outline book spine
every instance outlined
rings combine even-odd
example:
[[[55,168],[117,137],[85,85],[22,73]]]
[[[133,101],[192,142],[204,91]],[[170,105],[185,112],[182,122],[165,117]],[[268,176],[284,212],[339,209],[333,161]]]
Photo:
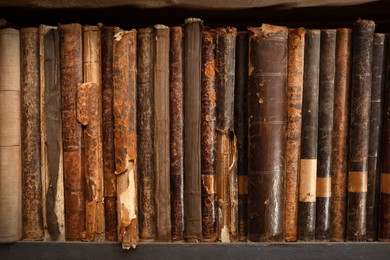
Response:
[[[373,40],[375,25],[374,21],[364,20],[359,20],[354,24],[353,35],[352,71],[351,96],[350,140],[349,147],[348,178],[348,195],[347,218],[347,240],[352,241],[362,241],[366,240],[366,213],[368,158],[368,147],[370,127],[369,123],[370,119],[371,92],[372,76],[372,62]]]
[[[302,116],[303,83],[304,63],[305,29],[301,28],[296,29],[289,29],[288,52],[288,67],[287,84],[288,106],[287,132],[286,151],[286,179],[285,202],[286,217],[285,218],[285,240],[288,242],[295,242],[298,238],[298,188],[301,153],[301,138]]]
[[[249,108],[248,117],[249,145],[248,208],[248,240],[253,241],[284,241],[284,178],[285,174],[287,109],[287,73],[288,31],[286,27],[263,24],[260,28],[249,27],[249,89],[248,100]]]
[[[154,78],[153,62],[154,60],[153,29],[150,27],[138,29],[138,53],[137,86],[138,122],[138,167],[139,213],[139,230],[140,240],[145,241],[154,241],[156,238],[156,213],[154,197],[155,195],[155,178],[153,165],[154,161],[154,144],[153,140],[154,136],[154,90],[153,86]]]
[[[114,27],[103,27],[101,31],[102,55],[102,133],[103,137],[102,141],[103,145],[103,165],[104,187],[104,198],[105,232],[105,239],[109,241],[118,241],[117,232],[117,206],[116,208],[117,199],[115,168],[114,130],[113,101],[113,70],[112,66],[113,58],[113,45]]]
[[[137,169],[137,160],[136,111],[136,34],[136,30],[125,31],[117,27],[115,29],[113,52],[113,103],[114,125],[115,162],[116,162],[115,174],[117,174],[117,200],[118,222],[118,237],[123,249],[135,248],[139,240],[138,229]]]
[[[336,44],[336,64],[334,98],[334,108],[332,142],[332,157],[331,161],[332,173],[331,193],[330,214],[330,240],[340,242],[345,240],[346,220],[347,179],[348,159],[349,116],[350,112],[350,85],[352,38],[352,30],[348,28],[337,29]]]
[[[65,211],[65,236],[66,240],[80,240],[80,233],[85,230],[85,197],[83,173],[82,142],[82,131],[81,126],[77,120],[77,94],[77,84],[83,82],[83,65],[82,26],[79,24],[58,25],[60,36],[61,79],[62,103],[62,121],[63,143],[63,169],[64,179]]]
[[[169,27],[162,25],[154,25],[154,50],[155,55],[154,66],[154,121],[154,160],[155,182],[156,192],[155,190],[156,220],[156,237],[158,241],[171,241],[171,217],[170,213],[171,209],[170,198],[170,168],[169,135],[169,103],[169,48],[170,44],[169,31]]]
[[[300,178],[299,186],[298,213],[298,239],[305,241],[313,241],[315,237],[316,197],[317,156],[318,136],[318,117],[319,85],[320,51],[320,30],[307,30],[305,35],[304,66],[303,94],[302,109],[302,114],[301,161],[299,178]]]
[[[248,111],[247,95],[248,87],[248,31],[237,32],[236,43],[235,83],[234,104],[234,129],[237,141],[237,171],[238,193],[238,241],[247,241],[248,228],[247,223],[248,213],[247,209],[248,205],[248,190],[247,186],[248,168],[248,123],[247,125]]]
[[[173,242],[184,241],[184,203],[183,199],[184,195],[184,187],[183,136],[184,109],[183,86],[183,30],[181,26],[177,26],[170,29],[170,104],[170,176],[171,198],[171,206],[172,240]]]
[[[1,74],[6,76],[0,77],[0,174],[0,243],[9,243],[17,241],[22,238],[22,180],[21,157],[21,103],[20,92],[21,88],[20,73],[20,35],[19,30],[11,28],[0,29],[0,62]]]
[[[201,200],[201,165],[200,160],[201,152],[200,148],[201,126],[201,40],[202,20],[195,18],[189,18],[185,20],[184,29],[184,98],[185,102],[184,111],[184,181],[185,185],[184,194],[184,206],[185,226],[186,240],[190,242],[202,241],[202,223]]]
[[[372,75],[371,103],[370,124],[370,128],[368,158],[368,178],[366,216],[367,220],[366,225],[368,241],[374,241],[378,239],[378,219],[380,184],[380,175],[382,160],[381,154],[382,134],[382,127],[384,91],[386,80],[386,61],[387,53],[388,35],[380,33],[374,33],[373,52]]]
[[[201,79],[201,161],[202,187],[202,229],[203,241],[211,242],[217,240],[217,196],[216,163],[216,145],[217,141],[216,134],[216,89],[215,82],[216,78],[215,45],[215,33],[212,29],[205,28],[202,32],[202,56]]]
[[[40,117],[39,113],[40,109],[39,58],[39,35],[38,28],[22,28],[20,32],[21,58],[21,119],[22,161],[23,209],[23,240],[43,240],[42,197],[41,167],[40,156]]]
[[[336,36],[336,29],[321,30],[320,55],[320,69],[319,92],[320,99],[319,100],[318,125],[318,158],[317,173],[316,196],[316,216],[315,239],[321,241],[327,241],[330,237],[330,211],[331,189],[331,169],[332,147],[333,116],[334,108],[334,95],[335,73]]]

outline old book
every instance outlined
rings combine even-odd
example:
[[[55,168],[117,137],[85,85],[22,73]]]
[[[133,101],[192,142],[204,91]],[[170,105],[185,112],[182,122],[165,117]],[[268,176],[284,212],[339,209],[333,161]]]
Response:
[[[63,143],[63,162],[65,209],[65,236],[66,240],[80,240],[80,233],[85,230],[85,194],[84,185],[82,149],[82,132],[81,125],[77,120],[77,84],[83,82],[83,56],[82,33],[82,26],[79,24],[67,24],[58,26],[60,37],[61,79],[62,103],[62,121]]]
[[[319,104],[318,121],[318,155],[317,174],[316,197],[316,216],[315,239],[321,241],[329,240],[330,234],[330,210],[331,188],[331,170],[332,148],[333,115],[334,105],[335,64],[336,44],[336,30],[332,29],[321,30],[320,55]]]
[[[21,107],[22,149],[22,160],[23,208],[23,240],[43,240],[44,234],[42,212],[42,192],[40,150],[40,107],[39,54],[39,33],[38,28],[22,28],[20,32],[21,60]]]
[[[317,158],[318,134],[318,117],[319,85],[320,57],[320,30],[306,30],[305,40],[304,61],[303,97],[302,106],[302,120],[301,153],[301,160],[299,177],[298,218],[298,240],[311,241],[315,240],[316,195]]]
[[[348,195],[347,218],[347,240],[352,241],[362,241],[366,240],[366,204],[367,192],[368,162],[368,150],[370,126],[370,116],[372,73],[373,36],[375,27],[375,22],[368,20],[359,20],[354,23],[353,34],[353,42],[351,86],[351,107],[349,149],[348,176]]]
[[[138,119],[137,129],[138,169],[139,218],[139,235],[141,241],[154,241],[156,238],[156,210],[154,197],[155,193],[154,156],[154,84],[154,69],[153,65],[154,57],[154,48],[153,27],[143,28],[138,30],[138,40],[137,47],[138,57],[137,80],[137,107],[138,111],[137,115]]]
[[[249,80],[248,103],[249,107],[248,118],[249,145],[248,154],[249,161],[248,190],[248,241],[284,241],[284,179],[285,173],[287,114],[287,64],[288,42],[288,28],[263,24],[262,27],[256,28],[249,27]]]
[[[170,85],[169,89],[170,97],[170,178],[171,200],[171,230],[172,241],[175,242],[184,241],[184,203],[183,199],[184,195],[184,163],[183,159],[184,155],[183,149],[184,113],[183,70],[183,45],[184,37],[183,30],[181,26],[170,27]]]
[[[11,28],[0,29],[0,66],[1,70],[0,77],[0,231],[0,243],[9,243],[17,241],[22,238],[22,180],[21,157],[21,103],[20,92],[21,88],[20,61],[20,35],[19,30]]]
[[[236,42],[235,75],[234,110],[234,130],[236,135],[237,145],[237,171],[238,193],[238,241],[247,241],[248,227],[247,223],[248,213],[247,209],[248,205],[248,190],[247,186],[248,184],[247,180],[248,174],[248,104],[247,100],[248,82],[248,31],[237,32]]]
[[[380,183],[380,176],[382,161],[381,151],[382,139],[382,131],[384,90],[386,79],[387,51],[388,37],[386,34],[378,33],[374,34],[373,50],[372,73],[371,105],[370,122],[370,129],[368,155],[368,179],[367,188],[366,223],[367,241],[374,241],[378,239],[378,215],[379,205]]]
[[[118,241],[117,230],[117,209],[116,205],[117,201],[115,166],[114,130],[113,101],[113,67],[112,69],[113,55],[114,27],[104,26],[101,29],[102,67],[102,123],[103,165],[104,187],[104,205],[105,227],[105,238],[109,241]]]
[[[122,244],[122,248],[127,249],[131,247],[135,248],[139,240],[138,229],[137,170],[137,166],[136,162],[137,158],[136,111],[136,56],[137,34],[135,29],[129,31],[125,31],[117,27],[115,29],[113,52],[113,102],[114,124],[115,161],[116,165],[115,172],[117,176],[117,201],[118,223],[118,239]]]
[[[201,126],[201,32],[203,25],[202,19],[194,18],[186,18],[184,26],[184,98],[185,102],[184,111],[184,181],[185,185],[184,192],[184,202],[185,232],[186,240],[190,242],[202,241],[202,223],[201,200],[201,162],[200,158],[201,154],[200,148]]]
[[[203,241],[211,242],[217,240],[217,215],[218,217],[217,198],[216,157],[217,136],[216,129],[216,67],[215,56],[216,40],[215,31],[205,27],[202,32],[202,48],[201,81],[201,164],[202,214],[202,231]]]
[[[286,151],[286,175],[285,208],[286,212],[285,221],[285,240],[288,242],[295,242],[298,238],[298,192],[299,176],[301,153],[301,138],[302,116],[303,83],[304,65],[305,28],[297,28],[295,29],[289,29],[288,54],[288,67],[287,84],[288,106],[287,132]]]
[[[348,146],[350,105],[350,84],[351,62],[352,40],[352,30],[348,28],[337,28],[336,45],[336,70],[335,75],[334,98],[333,132],[332,135],[332,157],[331,161],[332,175],[331,189],[330,224],[330,240],[340,242],[345,240],[346,220],[347,179],[348,163]]]
[[[215,82],[217,107],[216,132],[217,137],[216,160],[217,189],[218,203],[218,210],[220,214],[218,217],[218,239],[224,242],[234,242],[238,240],[238,202],[237,169],[237,162],[236,139],[234,131],[234,97],[235,75],[235,48],[237,31],[235,27],[217,28],[216,35],[216,78]]]

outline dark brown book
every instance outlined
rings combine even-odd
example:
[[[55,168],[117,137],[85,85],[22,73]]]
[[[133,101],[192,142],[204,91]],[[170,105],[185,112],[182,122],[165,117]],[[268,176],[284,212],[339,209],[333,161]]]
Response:
[[[184,39],[183,28],[180,26],[170,27],[170,86],[169,90],[170,94],[170,177],[171,199],[171,219],[172,241],[175,242],[184,241],[184,186],[183,136],[184,116],[183,67],[183,43]]]
[[[248,31],[239,31],[236,38],[235,79],[234,106],[234,130],[236,135],[237,145],[237,171],[238,193],[238,241],[247,241],[248,227],[247,223],[248,213],[247,209],[248,205],[248,190],[247,186],[248,184],[247,180],[248,174],[248,104],[247,100],[248,82]]]
[[[368,150],[370,126],[370,116],[372,73],[372,64],[373,38],[375,26],[375,22],[368,20],[359,20],[354,23],[353,34],[353,40],[351,88],[351,108],[349,149],[348,176],[348,195],[347,218],[347,240],[352,241],[366,241],[366,208],[367,188],[368,166]]]
[[[319,104],[318,121],[318,157],[317,174],[316,197],[316,222],[315,239],[321,241],[329,240],[330,236],[330,211],[331,189],[331,170],[332,148],[333,117],[334,105],[335,64],[336,44],[336,30],[332,29],[321,30],[320,57]]]
[[[114,128],[113,105],[113,67],[112,69],[113,55],[114,27],[108,27],[104,26],[101,30],[102,56],[102,110],[103,160],[104,190],[105,231],[105,238],[109,241],[118,241],[117,230],[117,205],[116,207],[117,200],[115,168]]]
[[[248,103],[249,107],[248,118],[249,145],[248,154],[249,161],[248,190],[248,240],[253,241],[284,241],[284,179],[285,173],[287,114],[287,66],[288,44],[288,28],[264,24],[258,28],[249,27],[249,80]]]
[[[40,91],[39,36],[38,28],[22,28],[20,32],[21,58],[21,107],[22,158],[23,212],[23,240],[43,240],[44,233],[43,230],[42,204],[42,194],[40,144]]]
[[[351,62],[352,40],[352,30],[348,28],[337,29],[336,44],[336,64],[334,98],[333,132],[332,135],[332,179],[331,186],[330,227],[330,240],[340,242],[345,240],[346,222],[347,177],[348,165],[348,149],[350,98],[350,84]]]
[[[200,147],[201,139],[201,36],[201,32],[203,24],[202,20],[195,18],[189,18],[185,20],[184,29],[184,97],[185,104],[184,109],[184,181],[185,185],[184,190],[184,204],[185,230],[186,240],[190,242],[202,241],[202,223],[201,200],[201,152]]]
[[[85,230],[85,194],[83,170],[82,145],[82,132],[81,125],[77,120],[77,84],[83,82],[83,61],[82,28],[81,24],[67,24],[58,26],[60,37],[61,78],[62,104],[62,120],[63,142],[63,164],[65,204],[65,240],[80,240],[80,233]]]
[[[304,61],[303,97],[302,106],[302,120],[301,153],[301,161],[299,179],[298,218],[298,239],[305,241],[313,241],[315,237],[316,199],[316,184],[317,168],[318,124],[319,81],[320,61],[320,30],[306,30],[305,40]]]
[[[367,241],[374,241],[378,239],[378,216],[379,204],[380,184],[381,162],[382,158],[381,154],[383,117],[384,99],[384,94],[386,79],[387,51],[388,37],[386,34],[378,33],[374,34],[373,50],[372,73],[371,105],[370,122],[370,128],[368,158],[368,178],[366,216]]]
[[[154,71],[153,67],[154,55],[154,48],[153,27],[143,28],[138,30],[138,40],[137,47],[138,57],[137,80],[137,107],[138,111],[137,115],[138,119],[137,129],[138,165],[138,173],[139,215],[139,235],[141,241],[154,241],[156,238],[156,215],[155,202],[154,198],[155,194],[154,155],[154,91]]]
[[[215,52],[216,42],[215,31],[205,27],[202,33],[202,56],[201,79],[201,151],[202,203],[202,229],[203,241],[211,242],[217,240],[217,218],[218,214],[217,203],[217,197],[216,160],[216,148],[217,144],[216,121],[216,88],[215,84],[216,76],[216,71]]]
[[[121,243],[123,249],[135,248],[139,240],[138,227],[138,207],[137,184],[137,173],[136,162],[137,158],[136,109],[136,53],[137,37],[136,30],[125,31],[117,27],[115,29],[113,52],[113,102],[114,124],[115,162],[115,173],[117,176],[117,201],[118,223],[118,238]]]
[[[155,189],[156,223],[156,237],[158,241],[171,241],[171,222],[170,187],[170,166],[169,117],[170,107],[169,88],[169,48],[170,44],[169,35],[169,27],[162,25],[155,25],[154,28],[154,77],[154,155]]]

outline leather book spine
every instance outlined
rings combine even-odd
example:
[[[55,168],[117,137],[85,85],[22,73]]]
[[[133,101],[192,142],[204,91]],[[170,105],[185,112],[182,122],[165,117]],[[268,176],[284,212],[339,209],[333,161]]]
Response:
[[[248,103],[249,107],[248,118],[249,145],[248,206],[248,241],[284,241],[285,237],[284,232],[284,178],[286,171],[285,165],[286,153],[287,109],[287,68],[288,46],[288,31],[286,27],[263,24],[262,27],[255,28],[249,27],[249,80]]]
[[[317,156],[318,136],[318,122],[319,82],[320,60],[320,30],[306,30],[305,40],[304,61],[303,97],[302,106],[301,162],[300,166],[299,183],[298,208],[298,240],[309,241],[313,241],[315,237],[316,199]]]
[[[367,190],[368,168],[368,154],[370,126],[371,87],[372,81],[372,64],[373,38],[375,27],[375,22],[368,20],[359,20],[354,23],[353,34],[353,40],[351,88],[351,108],[349,149],[348,176],[348,195],[347,218],[347,232],[346,236],[348,241],[366,241],[366,208]]]

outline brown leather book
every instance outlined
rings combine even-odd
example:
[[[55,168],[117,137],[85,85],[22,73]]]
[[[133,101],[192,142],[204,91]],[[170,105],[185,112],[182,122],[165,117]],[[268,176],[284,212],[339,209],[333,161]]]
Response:
[[[249,26],[249,80],[248,103],[249,107],[248,118],[249,143],[248,156],[249,160],[248,191],[248,241],[284,241],[284,179],[285,173],[287,114],[287,64],[288,42],[288,31],[286,27],[263,24],[262,27],[254,28]]]
[[[9,243],[17,241],[22,238],[22,180],[21,157],[21,103],[20,92],[21,88],[20,61],[20,35],[19,30],[11,28],[0,29],[0,73],[7,76],[0,77],[0,180],[0,243]]]
[[[115,29],[113,52],[113,102],[114,124],[115,161],[116,165],[115,172],[117,176],[117,200],[118,222],[118,238],[121,243],[123,249],[135,248],[139,240],[138,229],[138,207],[137,184],[137,170],[136,166],[137,154],[136,115],[136,54],[137,34],[135,29],[129,31],[125,31],[117,27]]]
[[[372,72],[371,107],[370,120],[370,127],[368,159],[368,172],[366,216],[367,241],[374,241],[378,239],[378,217],[379,205],[380,183],[380,176],[382,161],[381,151],[382,139],[382,129],[384,101],[384,94],[386,79],[386,75],[388,35],[380,33],[374,33],[373,51]]]
[[[82,132],[81,125],[77,120],[77,84],[83,82],[83,56],[82,33],[82,26],[79,24],[67,24],[58,26],[60,37],[61,79],[62,103],[62,120],[63,142],[63,163],[65,206],[65,240],[80,240],[80,233],[85,230],[85,194],[83,168],[82,147]]]
[[[115,166],[114,130],[113,103],[113,70],[112,66],[113,58],[113,53],[114,27],[105,26],[101,28],[102,58],[102,112],[103,158],[104,193],[105,229],[105,238],[109,241],[118,241],[117,230],[117,209],[116,205],[117,201]]]
[[[183,28],[180,26],[170,27],[170,86],[169,90],[170,94],[170,177],[171,199],[171,227],[172,241],[175,242],[184,241],[184,203],[183,199],[184,195],[184,182],[183,139],[184,114],[183,69],[183,43],[184,39]]]
[[[205,27],[202,32],[202,56],[201,79],[201,174],[202,180],[201,184],[202,192],[202,229],[203,241],[210,242],[217,240],[217,215],[218,217],[217,198],[216,157],[217,136],[216,129],[216,87],[215,83],[216,77],[216,67],[215,56],[216,40],[215,31]]]
[[[141,241],[154,241],[156,238],[156,225],[155,188],[154,161],[154,88],[154,69],[153,65],[154,57],[154,48],[153,27],[143,28],[138,30],[138,40],[137,47],[138,57],[137,80],[137,107],[138,111],[137,115],[138,119],[137,129],[138,161],[138,170],[139,218],[139,235]]]
[[[21,58],[21,99],[22,113],[21,118],[22,126],[22,158],[23,208],[23,240],[43,240],[42,197],[42,192],[40,150],[40,110],[39,51],[39,35],[38,28],[22,28],[20,32]]]
[[[317,158],[318,134],[318,112],[319,90],[320,53],[320,30],[306,30],[305,40],[304,61],[303,98],[302,104],[301,157],[301,161],[299,177],[298,218],[298,240],[311,241],[315,240],[316,195]]]
[[[201,36],[201,32],[203,24],[202,20],[195,18],[186,18],[184,26],[184,98],[185,102],[184,111],[184,181],[185,185],[184,190],[184,204],[185,230],[186,240],[190,242],[198,242],[202,240],[202,223],[201,200],[201,152],[200,147],[201,139]]]
[[[372,83],[372,62],[373,40],[375,25],[374,21],[366,20],[359,20],[354,23],[353,34],[352,70],[351,95],[351,109],[350,128],[348,174],[348,195],[347,218],[347,240],[352,241],[366,241],[366,204],[367,192],[368,162],[368,152],[370,125],[371,85]]]
[[[345,240],[346,222],[347,177],[348,165],[348,149],[350,98],[350,84],[351,62],[352,40],[352,30],[348,28],[337,28],[336,45],[336,64],[334,94],[334,111],[333,122],[332,145],[332,160],[331,164],[332,170],[331,194],[330,211],[330,240],[340,242]]]
[[[335,64],[336,44],[336,30],[332,29],[321,30],[320,57],[319,106],[318,119],[318,157],[317,174],[316,197],[316,222],[315,239],[319,241],[327,241],[330,237],[330,211],[331,189],[331,170],[332,148],[333,115],[334,105]]]
[[[247,186],[248,168],[248,105],[247,101],[248,81],[248,31],[239,31],[236,38],[235,79],[234,106],[234,130],[236,135],[237,145],[237,171],[238,193],[238,241],[247,241],[248,227],[247,223],[248,213],[247,209],[248,205],[248,190]]]
[[[158,241],[171,241],[171,222],[170,185],[170,166],[169,117],[170,107],[169,88],[169,48],[170,44],[169,35],[169,27],[162,25],[154,25],[154,52],[155,56],[154,65],[154,159],[155,187],[156,225],[156,237]]]

